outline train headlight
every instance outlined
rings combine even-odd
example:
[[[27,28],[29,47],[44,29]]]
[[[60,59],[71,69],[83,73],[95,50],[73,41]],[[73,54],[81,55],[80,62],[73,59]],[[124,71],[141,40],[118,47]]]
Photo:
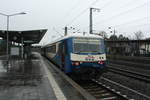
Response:
[[[104,61],[99,61],[98,64],[104,64]]]
[[[81,65],[83,62],[80,62]]]
[[[77,66],[80,65],[80,62],[73,62],[73,65]]]

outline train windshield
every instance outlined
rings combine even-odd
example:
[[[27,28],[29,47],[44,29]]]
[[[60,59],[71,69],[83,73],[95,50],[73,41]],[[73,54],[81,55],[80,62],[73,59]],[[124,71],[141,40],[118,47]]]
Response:
[[[103,40],[102,39],[94,38],[74,38],[73,43],[74,41],[74,46],[73,44],[74,48],[74,53],[103,53],[104,51],[104,47]]]

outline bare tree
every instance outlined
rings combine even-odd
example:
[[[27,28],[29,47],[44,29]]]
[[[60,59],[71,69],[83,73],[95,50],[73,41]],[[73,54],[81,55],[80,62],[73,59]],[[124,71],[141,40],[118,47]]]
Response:
[[[129,40],[129,38],[124,36],[122,35],[124,34],[120,34],[118,38],[118,40]]]
[[[117,35],[113,34],[114,35],[111,35],[109,39],[112,40],[118,40],[118,39]]]
[[[137,40],[141,40],[144,36],[145,35],[141,32],[143,31],[138,31],[134,33],[136,41]]]
[[[106,32],[105,31],[101,31],[97,34],[103,37],[105,39],[109,38],[108,37]]]
[[[143,31],[138,31],[134,33],[136,41],[137,40],[141,40],[144,36],[142,32]],[[140,44],[141,46],[140,41],[138,41],[135,45],[134,49],[135,48],[134,52],[135,50],[135,55],[138,55],[136,56],[140,55]]]
[[[118,40],[123,40],[124,38],[124,37],[121,33],[118,38]]]

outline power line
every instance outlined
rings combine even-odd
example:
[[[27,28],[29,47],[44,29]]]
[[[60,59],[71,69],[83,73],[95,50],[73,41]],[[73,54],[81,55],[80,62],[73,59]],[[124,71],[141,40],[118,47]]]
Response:
[[[146,24],[147,26],[150,25],[150,23],[142,23],[142,24],[138,24],[138,25],[123,26],[124,29],[129,27],[131,28],[131,27],[139,27],[139,26],[145,26]],[[142,19],[133,20],[134,21],[142,20],[143,18]],[[130,23],[130,22],[127,22],[127,23]],[[125,25],[125,24],[122,24],[122,25]],[[112,26],[112,27],[115,27],[115,26]],[[106,28],[108,28],[107,26]],[[146,17],[145,17],[146,18]],[[148,18],[148,17],[147,18]],[[121,25],[121,24],[120,24]],[[117,25],[116,25],[117,26]],[[119,26],[119,25],[118,26]]]
[[[99,24],[100,23],[110,21],[108,20],[115,18],[113,17],[117,18],[115,17],[120,16],[129,12],[135,9],[140,8],[150,3],[150,2],[146,2],[148,3],[145,3],[141,5],[139,5],[131,9],[129,9],[125,11],[111,17],[109,17],[109,18],[102,21],[96,23],[95,25]]]
[[[111,17],[109,19],[112,19],[112,18],[124,14],[124,13],[127,13],[135,9],[145,6],[146,4],[150,3],[148,2],[148,3],[145,3],[141,5],[139,5],[131,9],[130,9],[123,12],[122,12],[116,15],[115,15]],[[127,22],[123,24],[120,24],[120,27],[121,25],[124,25],[135,21],[141,20],[149,17],[145,17],[140,19],[137,19],[130,22]],[[130,2],[126,4],[125,5],[129,4]],[[106,21],[108,21],[108,19],[106,19]],[[86,10],[89,9],[87,8]],[[107,3],[105,4],[106,5]],[[105,21],[105,20],[102,20]],[[116,25],[119,26],[119,25]],[[88,26],[86,27],[87,28]],[[133,2],[133,1],[132,1]],[[108,3],[109,3],[109,2]],[[105,6],[104,7],[105,7]]]
[[[130,1],[123,5],[119,7],[117,5],[117,8],[114,10],[118,10],[118,7],[119,9],[122,8],[129,6],[129,4],[131,4],[136,3],[134,2],[138,0],[133,0],[131,1]]]
[[[72,23],[83,14],[91,7],[88,7],[82,11],[78,16],[74,17],[74,19],[68,24],[67,25],[67,26]],[[103,5],[105,6],[102,6],[102,8],[106,7],[107,4],[108,5],[113,1],[111,0],[110,0]],[[90,6],[96,4],[98,1],[99,0],[96,0],[89,5]],[[88,26],[87,25],[87,27],[88,27]]]
[[[79,5],[81,2],[81,0],[77,0],[79,1],[72,7],[71,8],[63,18],[63,19],[69,16],[70,16],[70,15],[73,11],[74,10],[79,7],[81,7]]]
[[[62,37],[63,35],[59,32],[53,27],[53,31],[54,31]]]
[[[89,8],[91,6],[97,3],[99,0],[96,0],[93,2],[85,9],[72,19],[66,26],[70,25],[71,24],[78,18],[86,12]]]
[[[142,30],[143,28],[141,28],[141,26],[144,26],[144,28],[145,28],[145,24],[146,26],[150,25],[150,23],[138,24],[138,25],[130,26],[130,29],[128,29],[128,32],[129,30],[133,30],[134,29],[134,30]],[[128,27],[124,27],[124,29],[128,28],[129,26]],[[149,28],[147,28],[146,30],[149,30]],[[135,28],[131,28],[131,27],[135,27]],[[140,27],[139,29],[138,27]],[[145,29],[144,30],[145,30]]]
[[[130,26],[124,26],[123,28],[126,29],[127,28],[130,27],[129,31],[131,29],[133,29],[133,28],[131,28],[131,27],[139,27],[140,26],[141,29],[141,26],[145,26],[146,24],[147,26],[150,25],[150,23],[138,24],[138,25],[130,25]],[[135,28],[134,29],[135,29]],[[139,29],[140,30],[140,29]],[[119,32],[120,32],[120,31]]]
[[[109,6],[105,6],[111,4],[113,1],[114,0],[110,0],[104,4],[101,8],[102,9],[106,7],[107,7]]]
[[[140,26],[142,26],[149,25],[150,23],[144,23],[144,24],[132,25],[130,25],[130,27]],[[125,27],[129,27],[129,26],[123,26]]]
[[[117,27],[128,24],[142,20],[147,19],[149,19],[150,17],[150,16],[146,16],[146,17],[138,19],[137,19],[127,22],[117,25],[112,25],[115,27]]]
[[[105,5],[100,8],[105,8],[106,6],[107,5],[112,4],[110,3],[114,1],[110,0],[104,4]],[[88,27],[90,26],[86,26],[86,28]],[[88,7],[87,10],[89,9]]]
[[[127,25],[131,23],[140,21],[141,20],[149,19],[150,17],[150,16],[147,16],[145,17],[133,20],[123,23],[116,25],[111,26],[114,27],[118,27],[123,26],[124,27],[127,23]],[[103,26],[103,28],[104,28],[104,27]]]
[[[135,0],[133,0],[128,2],[126,4],[119,7],[119,9],[122,8],[127,7],[127,5],[132,4],[133,4],[133,1],[135,2]],[[109,3],[110,5],[112,1],[113,3],[113,0],[111,0],[102,7],[101,6],[102,11],[105,7],[108,7]],[[117,8],[114,10],[118,10],[118,7]]]
[[[104,4],[105,5],[100,8],[103,9],[106,7],[107,7],[109,6],[105,6],[110,4],[114,1],[110,0],[108,2]],[[127,3],[120,8],[122,8],[127,5],[133,2],[134,1],[136,1],[134,0],[132,1],[131,1]],[[90,27],[88,26],[87,26],[82,29],[84,29]]]

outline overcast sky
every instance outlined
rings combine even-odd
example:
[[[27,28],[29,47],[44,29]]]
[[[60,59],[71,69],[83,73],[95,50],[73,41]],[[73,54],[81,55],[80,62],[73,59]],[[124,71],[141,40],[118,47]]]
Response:
[[[80,31],[81,32],[88,32],[89,28],[88,29],[89,23],[89,7],[93,7],[101,9],[101,11],[99,12],[93,12],[93,21],[95,33],[103,30],[107,32],[110,36],[111,34],[109,29],[108,29],[111,25],[112,29],[118,30],[117,31],[116,35],[123,34],[126,36],[133,37],[133,33],[139,30],[140,30],[144,33],[144,37],[150,37],[150,0],[0,0],[0,13],[11,14],[22,12],[26,12],[28,14],[24,15],[12,16],[10,19],[10,30],[25,30],[44,29],[48,29],[48,31],[42,41],[41,44],[45,44],[61,36],[60,34],[64,35],[63,30],[63,29],[66,25],[69,27],[75,27],[75,29]],[[1,30],[6,29],[6,17],[2,16],[0,16],[0,28]]]

